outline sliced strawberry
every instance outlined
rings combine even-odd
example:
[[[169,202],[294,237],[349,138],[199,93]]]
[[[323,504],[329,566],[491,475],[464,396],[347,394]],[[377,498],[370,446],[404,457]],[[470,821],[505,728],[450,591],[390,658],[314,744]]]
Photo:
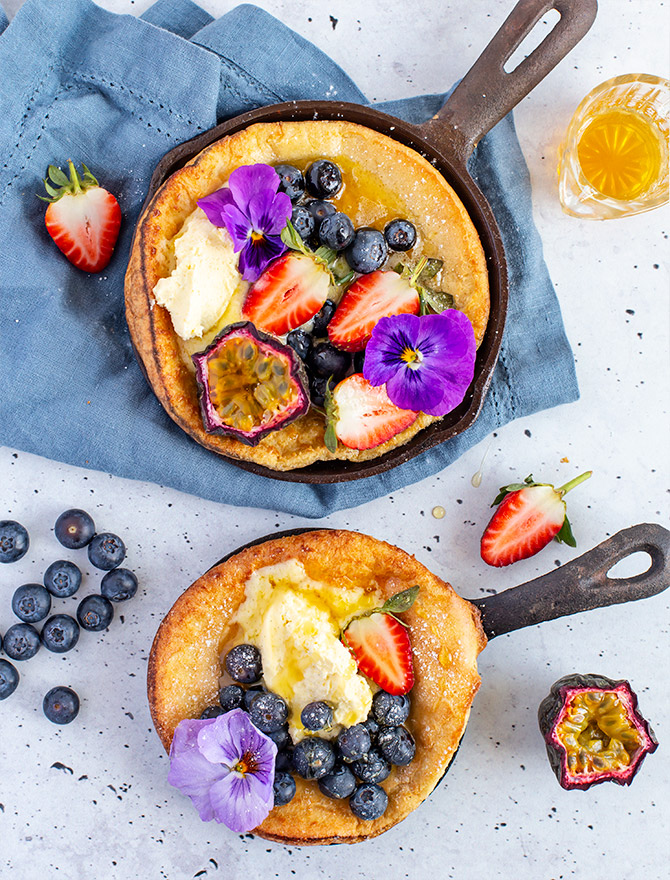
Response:
[[[350,623],[343,635],[343,639],[352,652],[361,672],[387,692],[393,694],[406,694],[414,685],[414,674],[412,662],[412,651],[409,636],[406,627],[389,614],[375,613],[370,616],[356,619]]]
[[[566,513],[566,504],[562,496],[591,475],[590,470],[556,490],[552,485],[535,483],[529,476],[524,483],[502,488],[493,505],[500,502],[481,539],[481,557],[489,565],[501,567],[536,554],[554,538],[575,547],[575,542]]]
[[[390,401],[384,386],[373,386],[359,373],[351,375],[340,382],[332,393],[332,404],[329,416],[332,421],[336,438],[347,447],[360,450],[373,448],[385,442],[411,425],[418,416],[418,412],[401,409]]]
[[[260,329],[279,336],[283,335],[305,323],[319,311],[328,296],[331,277],[326,267],[308,256],[295,252],[288,252],[273,262],[250,288],[242,308],[243,317]]]
[[[379,270],[360,277],[348,288],[328,326],[328,334],[331,342],[337,347],[347,351],[356,351],[363,350],[369,340],[375,325],[381,318],[405,313],[418,314],[420,309],[420,299],[417,290],[410,284],[409,280],[392,271]]]
[[[71,263],[85,272],[98,272],[105,268],[110,260],[119,234],[121,212],[116,198],[97,183],[96,179],[83,164],[84,175],[80,177],[71,161],[68,161],[70,179],[56,166],[49,166],[49,180],[45,180],[45,186],[50,197],[45,216],[45,224],[51,238]]]

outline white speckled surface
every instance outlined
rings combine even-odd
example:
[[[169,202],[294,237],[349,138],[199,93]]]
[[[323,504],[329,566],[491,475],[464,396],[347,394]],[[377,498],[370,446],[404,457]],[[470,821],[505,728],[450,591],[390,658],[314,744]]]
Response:
[[[83,633],[76,649],[63,657],[43,651],[19,668],[23,679],[15,695],[0,705],[0,877],[31,878],[261,878],[470,878],[662,880],[669,875],[670,707],[667,683],[669,594],[529,628],[497,639],[483,653],[480,668],[483,680],[458,757],[444,782],[412,816],[376,841],[350,848],[291,849],[200,823],[188,802],[166,784],[167,760],[153,731],[145,698],[146,659],[157,624],[179,593],[218,558],[241,543],[276,529],[311,523],[295,517],[209,503],[170,490],[65,466],[4,448],[0,452],[0,518],[18,519],[31,531],[31,550],[23,560],[0,571],[0,632],[11,626],[10,595],[18,584],[38,580],[55,558],[70,558],[84,565],[86,592],[97,590],[101,573],[83,564],[81,551],[64,551],[53,537],[52,526],[59,512],[74,505],[90,510],[99,528],[118,532],[128,543],[128,561],[142,587],[103,635]],[[516,110],[516,124],[532,177],[535,214],[575,355],[582,396],[580,402],[509,424],[493,438],[480,489],[470,486],[488,440],[434,478],[352,511],[335,514],[317,524],[364,530],[405,547],[470,598],[532,579],[634,522],[670,522],[667,241],[670,223],[668,206],[645,215],[598,224],[571,219],[560,212],[554,179],[556,149],[577,102],[598,82],[625,71],[667,75],[670,20],[667,1],[602,0],[597,21],[582,43]],[[370,97],[378,100],[443,90],[466,71],[512,7],[512,0],[413,0],[411,17],[404,1],[262,0],[261,5],[332,55]],[[563,792],[550,770],[536,723],[537,706],[555,679],[574,670],[630,679],[662,745],[647,761],[630,789],[606,784],[584,792]],[[529,473],[559,483],[578,470],[592,468],[595,476],[569,500],[578,551],[557,544],[505,571],[489,570],[479,558],[478,543],[497,487]],[[83,698],[79,718],[68,727],[54,727],[41,714],[42,695],[55,684],[71,684]],[[108,9],[138,14],[150,3],[102,0]],[[232,0],[201,0],[214,16],[234,6]],[[55,601],[54,609],[75,608],[74,599]],[[447,511],[440,521],[430,515],[438,503]],[[21,2],[2,0],[11,17]]]

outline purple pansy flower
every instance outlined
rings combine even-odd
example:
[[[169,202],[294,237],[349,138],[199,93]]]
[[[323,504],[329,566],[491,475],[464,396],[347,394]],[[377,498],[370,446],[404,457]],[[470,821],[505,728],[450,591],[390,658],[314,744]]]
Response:
[[[226,228],[232,238],[234,251],[240,253],[238,266],[243,278],[251,282],[256,281],[269,263],[287,249],[279,236],[292,212],[291,200],[286,193],[277,192],[281,178],[270,165],[261,164],[237,167],[230,175],[228,185],[201,199],[197,203],[213,225]]]
[[[249,832],[265,819],[274,805],[274,770],[277,747],[271,740],[257,729],[243,710],[236,709],[212,719],[187,719],[180,722],[175,731],[170,752],[170,766],[168,781],[191,799],[203,821],[217,820],[237,832]]]
[[[389,399],[399,408],[420,411],[433,416],[442,416],[454,409],[463,399],[473,377],[476,349],[474,333],[471,323],[465,314],[455,309],[448,309],[442,313],[420,316],[404,314],[380,319],[374,329],[365,351],[364,376],[374,387],[385,384]]]

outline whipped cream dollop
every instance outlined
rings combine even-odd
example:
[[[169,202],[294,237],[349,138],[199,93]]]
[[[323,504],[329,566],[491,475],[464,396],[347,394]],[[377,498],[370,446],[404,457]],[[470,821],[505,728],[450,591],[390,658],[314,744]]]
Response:
[[[181,230],[174,240],[175,267],[169,277],[159,279],[153,291],[157,303],[169,311],[175,332],[184,340],[200,337],[217,323],[240,288],[247,289],[248,285],[242,278],[237,268],[238,259],[233,249],[233,243],[226,229],[212,224],[201,209],[197,208],[186,220]]]
[[[333,706],[334,726],[328,731],[320,731],[319,736],[333,738],[344,728],[365,720],[370,710],[373,692],[370,682],[358,672],[356,661],[339,639],[341,629],[354,615],[381,605],[378,595],[365,592],[362,588],[343,588],[310,579],[299,560],[291,560],[256,570],[246,583],[246,597],[234,619],[243,631],[245,641],[258,647],[262,657],[264,678],[267,689],[280,695],[290,705],[289,729],[295,743],[307,735],[299,717],[304,706],[313,701],[322,700]]]

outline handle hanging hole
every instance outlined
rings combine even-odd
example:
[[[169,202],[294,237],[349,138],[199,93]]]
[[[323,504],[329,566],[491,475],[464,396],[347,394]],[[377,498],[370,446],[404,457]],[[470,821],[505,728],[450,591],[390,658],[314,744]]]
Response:
[[[635,577],[646,573],[650,568],[652,564],[652,559],[648,552],[642,551],[637,551],[620,560],[608,570],[607,577],[615,579]]]
[[[532,29],[521,42],[503,65],[503,70],[508,74],[512,73],[544,40],[551,32],[561,19],[561,15],[557,10],[552,8],[534,25]]]

